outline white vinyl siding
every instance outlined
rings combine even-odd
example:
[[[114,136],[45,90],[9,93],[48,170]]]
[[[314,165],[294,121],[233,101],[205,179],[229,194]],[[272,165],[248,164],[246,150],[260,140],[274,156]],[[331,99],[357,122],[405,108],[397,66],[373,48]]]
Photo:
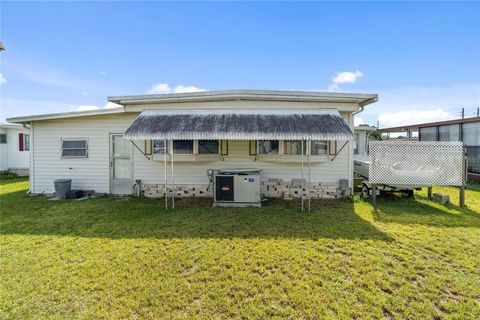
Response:
[[[34,159],[34,175],[32,192],[36,193],[45,192],[49,193],[53,192],[53,180],[59,178],[72,178],[72,189],[93,190],[97,192],[110,192],[110,184],[109,133],[123,133],[136,118],[137,113],[123,113],[118,114],[40,121],[34,123],[33,145]],[[301,177],[301,163],[275,163],[256,160],[256,156],[249,156],[249,141],[228,141],[228,155],[221,157],[213,162],[175,162],[175,184],[208,184],[207,169],[212,168],[223,168],[248,167],[261,169],[262,180],[267,180],[271,178],[281,178],[287,181],[292,179]],[[353,157],[353,149],[350,144],[332,161],[327,161],[319,163],[312,163],[311,177],[313,182],[336,182],[340,179],[349,179],[354,174],[349,165],[350,153]],[[164,162],[148,160],[137,148],[133,148],[133,172],[134,180],[140,179],[145,183],[164,184]],[[58,141],[63,137],[80,137],[88,139],[88,158],[73,159],[62,159]],[[341,114],[353,130],[353,122],[348,112]],[[138,146],[144,146],[144,141],[135,141]],[[346,141],[338,141],[338,150]],[[168,179],[170,180],[170,165],[168,171]],[[307,170],[303,173],[306,177]]]

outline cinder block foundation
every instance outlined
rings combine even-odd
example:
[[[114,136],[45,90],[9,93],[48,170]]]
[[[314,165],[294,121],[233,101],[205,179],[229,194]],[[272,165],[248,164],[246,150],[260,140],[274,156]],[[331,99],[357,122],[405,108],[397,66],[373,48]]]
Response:
[[[261,182],[261,193],[263,198],[291,199],[295,199],[308,196],[309,188],[306,180],[296,179],[289,181],[285,181],[281,179],[272,179]],[[310,197],[313,199],[330,199],[349,197],[351,192],[342,190],[339,182],[319,182],[310,184]],[[213,185],[202,184],[200,185],[175,185],[174,190],[171,190],[171,185],[167,187],[168,192],[168,196],[174,196],[178,198],[199,197],[213,197]],[[163,198],[165,194],[164,184],[145,184],[141,183],[141,191],[142,195],[149,198]]]

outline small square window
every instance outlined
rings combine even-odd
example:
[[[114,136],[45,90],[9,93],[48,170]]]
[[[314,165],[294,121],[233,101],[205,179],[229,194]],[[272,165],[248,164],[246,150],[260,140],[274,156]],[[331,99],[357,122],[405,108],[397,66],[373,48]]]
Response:
[[[0,134],[0,144],[6,144],[7,142],[7,135],[5,134]]]

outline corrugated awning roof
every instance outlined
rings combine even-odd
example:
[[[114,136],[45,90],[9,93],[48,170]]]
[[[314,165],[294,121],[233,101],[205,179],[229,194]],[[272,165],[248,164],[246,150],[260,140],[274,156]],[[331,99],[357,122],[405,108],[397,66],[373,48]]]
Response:
[[[129,139],[159,139],[188,140],[192,139],[213,140],[221,139],[230,140],[349,140],[354,136],[348,125],[337,111],[316,111],[306,110],[284,111],[256,110],[189,110],[181,111],[147,110],[141,113],[125,133],[125,137]]]

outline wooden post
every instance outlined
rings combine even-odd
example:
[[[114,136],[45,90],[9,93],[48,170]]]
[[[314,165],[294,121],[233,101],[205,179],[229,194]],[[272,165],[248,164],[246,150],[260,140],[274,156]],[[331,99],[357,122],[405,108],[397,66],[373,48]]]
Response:
[[[428,189],[428,198],[431,199],[432,199],[432,186],[429,186]]]
[[[459,203],[461,208],[464,208],[465,206],[465,196],[466,176],[466,166],[467,168],[466,161],[466,149],[464,145],[463,150],[462,169],[462,183],[460,187],[459,198]]]
[[[373,184],[371,189],[372,193],[372,205],[375,206],[376,206],[376,190],[377,188],[375,184]]]

